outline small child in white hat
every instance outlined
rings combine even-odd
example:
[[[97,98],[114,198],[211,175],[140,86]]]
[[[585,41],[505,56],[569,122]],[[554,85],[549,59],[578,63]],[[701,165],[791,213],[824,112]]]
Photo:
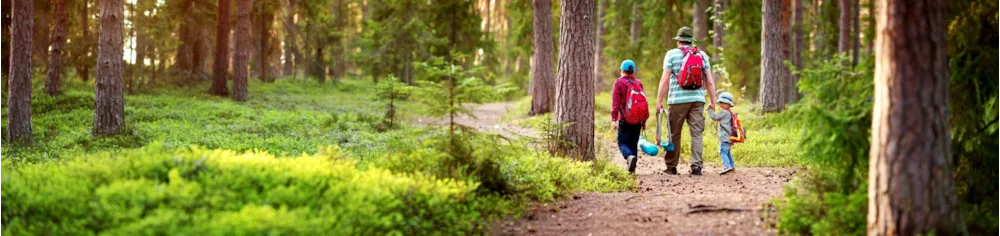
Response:
[[[732,142],[730,139],[730,135],[732,131],[733,114],[730,108],[735,106],[732,94],[723,91],[719,96],[717,103],[721,109],[718,113],[713,109],[708,109],[708,112],[712,120],[719,121],[718,132],[720,147],[720,156],[724,165],[724,169],[718,174],[723,175],[735,170],[735,166],[731,152]]]

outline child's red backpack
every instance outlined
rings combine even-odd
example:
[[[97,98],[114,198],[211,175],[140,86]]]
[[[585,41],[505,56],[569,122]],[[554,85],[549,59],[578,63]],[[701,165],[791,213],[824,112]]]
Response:
[[[678,84],[681,88],[691,90],[701,88],[706,78],[706,74],[703,55],[697,47],[681,47],[680,49],[684,52],[682,60],[683,62],[679,75],[677,77]]]
[[[628,94],[626,94],[626,106],[624,110],[624,119],[629,124],[641,124],[649,118],[648,104],[641,82],[622,77],[622,81],[623,79],[628,88]]]
[[[730,135],[730,141],[733,143],[743,143],[745,140],[745,130],[742,125],[741,121],[739,119],[737,114],[730,111],[732,117],[731,126],[732,124]]]

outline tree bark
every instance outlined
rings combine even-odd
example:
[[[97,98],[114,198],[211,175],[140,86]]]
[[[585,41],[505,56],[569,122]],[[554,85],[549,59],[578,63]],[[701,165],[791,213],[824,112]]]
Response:
[[[246,101],[248,98],[248,80],[249,72],[248,63],[250,50],[251,26],[251,12],[253,0],[237,0],[237,25],[235,30],[236,40],[235,54],[233,62],[234,77],[231,96],[234,101]]]
[[[792,4],[791,0],[782,0],[781,9],[781,40],[782,44],[781,48],[782,56],[780,61],[781,69],[779,72],[779,81],[781,90],[780,99],[781,106],[785,107],[790,99],[790,94],[793,89],[792,83],[791,72],[790,68],[783,63],[787,60],[791,60],[792,56]]]
[[[714,46],[716,49],[714,58],[716,62],[721,61],[722,57],[722,53],[721,49],[725,46],[724,44],[725,30],[725,24],[723,20],[724,14],[723,14],[728,4],[728,0],[715,0],[714,13],[715,18],[714,23],[713,32],[714,30],[713,41]],[[722,78],[720,77],[713,77],[716,78]]]
[[[94,136],[117,134],[125,126],[124,111],[123,80],[124,64],[123,53],[123,0],[100,0],[100,27],[99,50],[96,70],[95,99]]]
[[[491,32],[492,28],[491,26],[492,22],[492,13],[493,15],[492,9],[493,11],[492,4],[494,4],[490,1],[485,1],[485,7],[484,7],[486,15],[486,22],[484,30],[485,35],[489,36]],[[499,4],[499,2],[496,3]]]
[[[10,43],[12,15],[12,5],[4,1],[4,4],[0,4],[0,15],[2,15],[2,19],[0,19],[0,36],[1,34],[0,41],[3,44],[0,47],[10,49]],[[2,54],[2,63],[0,63],[2,67],[2,72],[0,72],[5,78],[9,78],[11,54],[9,50],[0,50],[0,54]],[[2,88],[8,88],[8,80],[4,79],[2,83]]]
[[[802,27],[802,15],[803,13],[802,0],[795,0],[794,3],[792,30],[793,28],[793,53],[791,60],[796,69],[802,69],[802,56],[804,45],[804,39]],[[798,76],[789,74],[790,84],[787,94],[787,98],[788,103],[792,103],[797,102],[800,98],[797,88]]]
[[[764,0],[763,4],[761,54],[761,74],[759,96],[763,112],[779,112],[783,110],[782,93],[781,85],[783,65],[783,55],[784,47],[782,37],[781,15],[782,13],[782,0]]]
[[[945,41],[946,28],[943,11],[945,5],[943,0],[879,0],[881,11],[877,14],[875,88],[869,170],[867,233],[871,235],[961,235],[966,234],[964,221],[958,206],[952,168],[948,90],[949,80]]]
[[[46,83],[46,93],[51,96],[59,95],[61,91],[61,84],[63,49],[66,41],[67,27],[67,19],[66,4],[65,0],[54,0],[53,3],[55,8],[54,17],[54,25],[51,37],[51,43],[52,43],[49,54],[49,60]]]
[[[631,45],[634,46],[638,45],[640,38],[641,29],[642,21],[642,16],[640,10],[640,0],[636,0],[632,2],[631,21],[630,30],[631,34],[630,41]]]
[[[706,11],[711,1],[709,0],[694,0],[693,20],[693,24],[694,28],[695,38],[701,42],[706,42],[703,44],[707,44],[712,41],[708,41],[708,15]],[[707,48],[707,45],[703,45],[699,44],[699,47]]]
[[[229,30],[230,9],[231,5],[229,0],[218,0],[217,15],[216,19],[217,25],[216,41],[214,61],[213,72],[213,81],[209,93],[215,95],[224,96],[228,95],[227,76],[229,65],[229,48],[230,28]]]
[[[851,31],[851,5],[852,0],[840,0],[839,3],[840,10],[839,25],[838,53],[845,53],[849,51],[851,47],[851,39],[850,35]]]
[[[595,32],[595,4],[594,0],[561,0],[558,71],[555,112],[554,116],[557,123],[569,125],[562,129],[561,136],[567,143],[559,143],[556,147],[557,151],[580,159],[589,161],[594,159],[594,94],[593,83],[589,78],[594,65],[593,61]]]
[[[533,37],[534,51],[530,70],[532,78],[530,89],[532,97],[532,105],[529,114],[533,116],[548,113],[552,111],[555,101],[555,86],[554,49],[551,8],[551,4],[550,0],[533,0]]]
[[[869,17],[866,21],[867,23],[867,27],[875,27],[876,23],[875,21],[876,17],[876,11],[875,0],[868,0],[869,5],[868,8],[868,13]],[[874,43],[875,35],[874,34],[870,35],[866,35],[865,39],[866,41],[866,47],[867,53],[873,53],[874,49]]]
[[[295,35],[296,31],[294,19],[295,12],[296,0],[287,0],[286,10],[283,22],[285,30],[284,55],[284,75],[290,75],[294,73],[294,53],[292,53],[298,49],[295,48],[296,42]]]
[[[603,19],[605,15],[605,10],[608,4],[606,0],[597,0],[601,2],[598,4],[597,23],[597,31],[595,39],[595,43],[594,72],[594,81],[595,91],[599,91],[603,90],[603,78],[605,75],[603,71],[603,57],[604,41],[602,37],[606,32]]]
[[[715,0],[713,12],[714,12],[713,41],[714,51],[714,55],[712,58],[712,65],[721,65],[724,55],[725,39],[724,41],[726,27],[724,20],[724,12],[728,4],[728,0]],[[712,69],[713,77],[716,81],[726,78],[724,69]],[[737,88],[734,84],[733,88]]]
[[[263,81],[271,81],[272,79],[269,73],[270,64],[268,59],[272,57],[270,49],[271,39],[270,35],[271,25],[274,19],[274,15],[273,10],[266,4],[255,4],[252,16],[253,33],[251,35],[253,43],[251,57],[251,61],[252,75]],[[339,15],[339,12],[334,13]]]
[[[188,13],[184,15],[178,28],[181,44],[176,51],[175,62],[174,68],[187,72],[193,75],[203,74],[206,66],[206,59],[209,54],[207,51],[210,49],[208,39],[210,39],[208,29],[202,25],[206,23],[201,20],[204,16],[198,15],[200,11],[196,9],[205,6],[199,6],[200,3],[193,0],[187,0],[183,5],[184,11]]]
[[[860,38],[861,34],[860,23],[860,0],[854,0],[852,9],[853,17],[852,16],[853,24],[853,34],[852,41],[853,39],[852,48],[852,67],[857,65],[858,61]]]
[[[33,5],[34,10],[33,17],[34,22],[33,27],[33,52],[32,56],[33,60],[33,64],[46,64],[48,59],[48,52],[51,45],[50,38],[50,22],[52,19],[52,5],[47,3],[49,1],[38,1],[41,2],[46,2],[46,4]]]
[[[6,127],[8,131],[7,141],[17,143],[28,144],[32,143],[31,98],[32,55],[33,45],[33,22],[32,15],[34,11],[33,1],[12,1],[12,17],[10,51],[10,65],[7,106],[8,111]]]
[[[82,35],[85,42],[91,42],[89,25],[90,17],[88,4],[89,0],[84,0],[82,3],[82,8],[83,16],[81,21],[82,23]],[[89,68],[89,63],[84,63],[78,73],[81,77],[82,81],[89,81],[89,75],[90,77]],[[85,45],[84,53],[83,57],[90,59],[92,50],[91,45]],[[88,59],[83,61],[89,61]]]

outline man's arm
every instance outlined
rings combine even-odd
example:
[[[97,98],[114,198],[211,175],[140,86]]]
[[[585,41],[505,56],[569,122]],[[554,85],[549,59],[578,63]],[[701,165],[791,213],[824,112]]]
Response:
[[[703,56],[704,64],[706,65],[707,79],[707,89],[709,93],[709,99],[711,103],[710,103],[708,108],[715,109],[716,98],[716,90],[712,70],[713,64],[712,66],[709,57],[705,52],[701,52]]]
[[[712,109],[714,109],[716,101],[716,90],[714,82],[713,74],[709,68],[707,75],[707,89],[709,93],[709,98],[710,102],[709,107]]]
[[[669,97],[669,90],[670,70],[665,68],[662,73],[657,92],[657,99],[656,104],[657,113],[661,109],[663,109],[663,102],[664,98]]]

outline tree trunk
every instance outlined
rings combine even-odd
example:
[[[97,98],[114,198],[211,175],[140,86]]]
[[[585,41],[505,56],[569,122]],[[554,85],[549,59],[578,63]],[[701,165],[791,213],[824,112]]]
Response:
[[[722,53],[720,49],[724,47],[725,27],[725,23],[723,20],[723,14],[728,4],[728,0],[715,0],[715,4],[713,12],[715,17],[713,31],[714,31],[713,40],[714,47],[716,48],[715,55],[713,58],[716,62],[721,61],[722,57]],[[714,77],[718,79],[723,77]]]
[[[265,4],[256,4],[253,8],[252,21],[254,33],[251,34],[253,42],[253,51],[251,55],[251,61],[252,75],[263,81],[271,81],[272,79],[269,73],[269,59],[272,55],[270,50],[271,46],[270,27],[274,19],[273,9]]]
[[[866,27],[875,27],[876,23],[875,21],[876,17],[876,5],[875,0],[868,0],[869,5],[868,8],[868,19],[866,19],[867,25]],[[874,49],[874,44],[875,34],[867,35],[866,33],[866,47],[867,53],[873,53]]]
[[[284,75],[290,75],[294,73],[294,56],[293,54],[295,42],[295,32],[294,25],[295,27],[294,19],[296,0],[288,0],[287,2],[285,14],[283,19],[283,23],[285,31],[284,54]]]
[[[604,41],[602,37],[606,32],[603,19],[605,15],[605,10],[608,6],[607,1],[603,0],[597,0],[601,2],[598,4],[597,23],[597,31],[595,39],[595,43],[594,72],[594,81],[595,91],[599,91],[603,90],[603,78],[605,75],[603,71],[603,57]]]
[[[32,55],[33,45],[33,22],[32,15],[34,11],[33,1],[12,1],[12,18],[10,50],[10,64],[7,106],[8,111],[6,128],[8,128],[7,141],[17,143],[28,144],[32,143],[31,98]]]
[[[849,51],[851,47],[850,42],[851,44],[850,32],[851,34],[851,4],[852,0],[840,0],[839,3],[840,10],[839,25],[838,53],[845,53]]]
[[[708,16],[706,12],[709,4],[711,4],[709,0],[694,0],[693,20],[693,24],[694,28],[695,38],[701,42],[709,43],[708,38]],[[700,48],[701,47],[707,48],[707,45],[703,45],[699,44]]]
[[[792,18],[792,4],[791,0],[782,0],[781,9],[781,48],[782,56],[780,61],[781,69],[779,72],[779,82],[781,90],[780,99],[781,107],[785,107],[788,102],[790,96],[789,94],[793,88],[790,68],[784,64],[784,61],[789,60],[792,58]]]
[[[492,13],[493,15],[492,9],[493,11],[492,4],[494,4],[490,1],[485,1],[485,4],[486,22],[484,30],[485,35],[489,36],[491,32],[492,28],[491,26],[492,22]],[[499,2],[495,3],[499,5]]]
[[[631,45],[634,46],[638,45],[639,41],[641,35],[640,34],[642,22],[642,16],[640,10],[640,1],[636,0],[632,2],[631,21],[630,30],[631,34],[630,41]]]
[[[946,28],[943,11],[945,4],[943,0],[880,0],[877,22],[876,43],[875,91],[869,169],[867,233],[871,235],[966,235],[964,220],[958,205],[953,177],[948,92],[949,78],[945,42]]]
[[[853,7],[852,11],[853,15],[853,35],[852,40],[853,38],[852,49],[852,67],[857,65],[858,61],[858,57],[861,32],[860,25],[860,0],[853,0]]]
[[[557,123],[569,125],[560,132],[561,138],[568,142],[557,144],[557,151],[580,159],[589,161],[594,159],[594,95],[593,82],[589,78],[594,65],[593,61],[595,32],[595,4],[594,0],[561,0],[558,71],[555,112],[554,116]]]
[[[0,47],[10,49],[10,43],[12,15],[12,5],[5,1],[4,4],[0,4],[0,14],[2,14],[2,20],[0,20],[0,41],[3,44]],[[9,78],[10,68],[11,68],[10,64],[11,54],[9,50],[0,50],[0,54],[2,54],[2,63],[0,63],[2,67],[2,72],[0,72],[5,78]],[[4,79],[0,88],[7,88],[9,80]]]
[[[83,12],[81,21],[82,23],[82,36],[85,41],[83,42],[91,42],[89,37],[90,33],[89,23],[90,19],[89,8],[87,5],[89,4],[89,0],[84,0],[82,3],[82,12]],[[83,63],[83,66],[81,66],[81,70],[78,71],[79,76],[81,76],[82,81],[89,81],[89,63]],[[92,55],[88,53],[90,53],[92,49],[90,45],[85,45],[83,57],[89,59]],[[88,59],[83,61],[89,61]]]
[[[712,58],[712,65],[720,65],[724,57],[724,51],[725,43],[724,39],[725,35],[725,31],[724,12],[728,4],[728,0],[715,0],[713,12],[714,12],[713,41],[714,51],[714,55]],[[716,81],[726,78],[724,69],[712,69],[713,77]],[[734,84],[732,89],[738,88]]]
[[[231,5],[229,0],[218,0],[216,20],[217,31],[213,71],[213,81],[209,93],[214,95],[224,96],[228,95],[227,78],[227,74],[229,66],[229,49],[230,27],[229,23],[230,15],[230,9]]]
[[[204,72],[206,64],[206,59],[209,53],[207,52],[210,48],[208,40],[209,36],[208,28],[202,26],[205,22],[200,22],[199,19],[204,17],[195,14],[203,14],[197,9],[204,6],[198,6],[196,1],[188,0],[182,4],[184,11],[189,13],[184,15],[178,28],[181,44],[176,51],[175,63],[174,67],[182,71],[188,72],[192,75],[198,75]]]
[[[551,112],[554,106],[555,90],[554,51],[553,32],[552,25],[551,4],[550,0],[533,0],[534,13],[533,16],[533,37],[534,51],[530,70],[532,78],[530,89],[532,97],[532,105],[529,114],[532,116]]]
[[[61,84],[63,49],[66,41],[67,27],[67,19],[66,4],[65,0],[54,0],[53,3],[55,8],[54,17],[54,27],[51,36],[51,43],[52,43],[49,54],[49,60],[46,83],[46,93],[51,96],[59,95],[61,91]]]
[[[237,0],[237,25],[235,31],[236,40],[235,53],[233,63],[234,77],[231,96],[234,101],[246,101],[248,98],[248,80],[249,72],[248,63],[250,50],[251,26],[251,16],[252,0]]]
[[[123,44],[123,0],[100,0],[100,33],[97,65],[96,69],[94,135],[98,136],[118,133],[125,126],[124,111],[123,80],[124,64],[123,55],[124,51]]]
[[[783,110],[781,98],[782,88],[781,90],[782,71],[784,67],[783,62],[783,55],[784,47],[782,37],[781,15],[782,13],[782,0],[765,0],[763,4],[762,27],[761,56],[761,74],[759,96],[763,112],[779,112]]]
[[[274,19],[274,16],[272,12],[264,7],[260,7],[261,12],[257,12],[258,17],[257,28],[258,26],[256,37],[259,40],[256,49],[257,49],[256,58],[254,59],[258,76],[263,81],[272,81],[272,76],[269,72],[269,58],[271,58],[270,50],[271,46],[270,27]]]
[[[802,15],[803,13],[802,0],[795,0],[794,4],[793,19],[792,28],[793,26],[793,53],[791,60],[796,69],[801,70],[802,68],[802,55],[804,48],[804,39],[802,27]],[[786,94],[788,103],[792,103],[797,102],[800,98],[797,88],[798,76],[790,74],[789,76],[790,82],[789,90]]]
[[[50,37],[50,22],[52,18],[52,5],[48,3],[50,1],[38,1],[46,4],[40,4],[33,6],[35,12],[33,14],[33,19],[35,22],[33,25],[33,50],[32,56],[33,60],[33,64],[47,64],[49,47],[51,46]]]

